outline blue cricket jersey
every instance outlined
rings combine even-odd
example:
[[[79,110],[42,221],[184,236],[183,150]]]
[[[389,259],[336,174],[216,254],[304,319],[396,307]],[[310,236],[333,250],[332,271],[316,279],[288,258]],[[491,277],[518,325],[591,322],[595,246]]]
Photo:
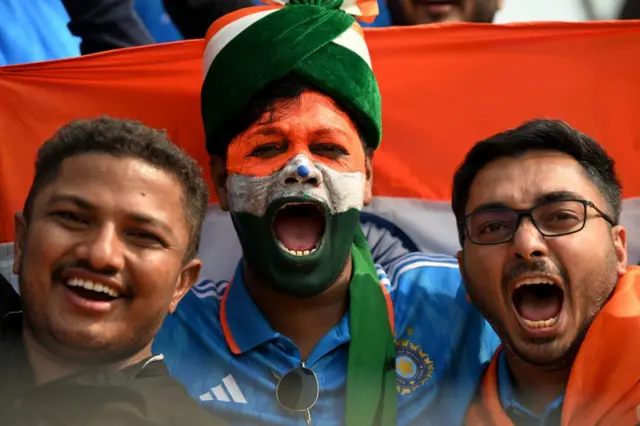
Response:
[[[206,281],[204,285],[196,285],[183,300],[175,313],[167,318],[154,344],[154,353],[163,353],[170,373],[186,386],[191,396],[234,425],[306,425],[301,413],[291,413],[280,407],[276,399],[276,378],[299,366],[301,362],[299,351],[290,339],[273,330],[250,297],[243,281],[242,269],[239,265],[231,284]],[[379,277],[390,293],[394,309],[399,425],[457,425],[462,423],[466,411],[493,354],[500,342],[490,326],[468,300],[456,260],[450,256],[415,254],[405,255],[389,266],[386,272],[377,266]],[[305,364],[317,374],[320,386],[319,400],[311,411],[312,425],[344,425],[347,356],[350,338],[348,313],[315,347]]]

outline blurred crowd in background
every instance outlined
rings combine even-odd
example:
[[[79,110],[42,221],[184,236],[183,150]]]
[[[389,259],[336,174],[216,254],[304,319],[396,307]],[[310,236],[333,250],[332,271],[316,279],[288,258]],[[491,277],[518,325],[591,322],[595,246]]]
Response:
[[[203,38],[210,24],[219,17],[233,10],[259,4],[258,0],[0,0],[0,66],[71,57],[119,48],[182,40]],[[377,20],[368,26],[381,27],[393,25],[414,25],[442,22],[461,22],[502,23],[529,21],[571,21],[629,19],[640,19],[640,0],[380,0],[381,12]]]

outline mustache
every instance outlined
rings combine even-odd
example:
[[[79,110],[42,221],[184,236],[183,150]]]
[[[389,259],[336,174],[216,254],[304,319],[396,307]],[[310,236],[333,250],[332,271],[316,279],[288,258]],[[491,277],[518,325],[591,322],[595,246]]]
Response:
[[[540,259],[536,259],[532,261],[521,260],[509,266],[509,268],[503,273],[502,284],[505,289],[510,282],[517,279],[523,275],[528,274],[541,274],[561,277],[563,282],[568,282],[568,274],[565,268],[558,265],[553,265],[548,261]]]
[[[56,280],[61,280],[64,272],[69,269],[82,269],[92,273],[96,275],[101,275],[106,278],[113,279],[119,272],[114,268],[109,268],[97,269],[92,266],[88,261],[82,260],[75,260],[73,261],[61,263],[55,266],[52,273],[52,277]]]

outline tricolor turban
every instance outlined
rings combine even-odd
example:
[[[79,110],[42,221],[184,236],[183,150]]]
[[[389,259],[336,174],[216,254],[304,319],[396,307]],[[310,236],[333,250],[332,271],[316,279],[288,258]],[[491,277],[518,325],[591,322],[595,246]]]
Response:
[[[240,9],[217,20],[210,28],[206,36],[203,64],[205,78],[202,89],[202,114],[209,154],[224,154],[226,147],[214,142],[216,133],[246,106],[254,95],[271,83],[291,74],[300,77],[332,98],[349,113],[359,126],[366,144],[375,150],[381,141],[381,99],[363,32],[353,15],[364,21],[369,21],[378,13],[376,0],[271,0],[269,5]]]

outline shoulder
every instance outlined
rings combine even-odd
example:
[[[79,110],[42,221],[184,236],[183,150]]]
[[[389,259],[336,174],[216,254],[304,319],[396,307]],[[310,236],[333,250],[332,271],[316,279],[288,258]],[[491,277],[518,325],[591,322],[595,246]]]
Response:
[[[450,256],[415,253],[401,258],[390,266],[387,272],[387,283],[393,304],[397,326],[401,326],[405,321],[426,323],[438,319],[450,323],[465,320],[471,308],[456,259]]]
[[[4,276],[0,274],[0,319],[4,318],[7,313],[21,310],[21,305],[19,296],[11,284]]]
[[[393,301],[395,326],[397,382],[400,405],[404,422],[413,424],[428,415],[437,424],[452,424],[461,422],[461,416],[475,392],[486,367],[499,342],[490,325],[473,305],[468,297],[458,264],[454,257],[442,255],[428,255],[415,253],[404,257],[390,266],[387,279]]]
[[[194,309],[211,311],[212,310],[218,311],[225,292],[229,284],[229,280],[223,280],[203,279],[196,283],[193,287],[187,294],[181,302],[178,309],[184,311]]]
[[[204,279],[196,284],[184,297],[178,305],[172,317],[183,320],[187,318],[192,322],[202,320],[210,321],[214,317],[219,315],[222,300],[230,281],[224,280],[215,281],[208,279]]]
[[[167,316],[154,341],[153,348],[154,353],[163,353],[166,357],[172,371],[172,362],[178,353],[182,353],[186,356],[194,347],[206,343],[216,345],[223,342],[223,335],[220,323],[220,309],[222,298],[228,285],[227,281],[214,282],[210,280],[203,280],[194,286],[187,294],[179,304],[175,312]]]
[[[489,324],[470,301],[460,272],[457,260],[453,257],[444,255],[429,255],[416,253],[404,257],[391,265],[387,274],[387,278],[393,304],[394,312],[396,339],[406,339],[429,348],[432,353],[439,353],[443,356],[451,356],[453,352],[466,346],[473,347],[480,352],[485,352],[478,347],[488,346],[491,353],[495,348],[497,340]]]
[[[436,294],[447,294],[451,296],[457,295],[460,290],[464,290],[464,286],[456,258],[448,255],[414,253],[403,256],[387,267],[386,273],[390,292],[394,301],[402,302],[403,296],[411,298],[419,295]]]
[[[196,426],[216,426],[225,424],[190,397],[185,387],[177,380],[169,375],[167,368],[162,362],[158,362],[157,369],[162,369],[162,373],[137,380],[140,388],[145,392],[149,392],[153,401],[147,404],[147,407],[155,407],[156,412],[159,414],[158,419],[165,419],[167,425],[176,426],[182,425],[185,419],[189,419],[189,424]]]
[[[139,425],[157,425],[177,426],[183,424],[185,419],[189,419],[189,424],[196,426],[215,426],[224,424],[196,402],[190,398],[186,390],[176,379],[172,378],[163,362],[159,360],[155,360],[147,365],[119,394],[121,398],[104,401],[90,426],[113,424],[109,422],[117,420],[125,422],[116,424]]]

